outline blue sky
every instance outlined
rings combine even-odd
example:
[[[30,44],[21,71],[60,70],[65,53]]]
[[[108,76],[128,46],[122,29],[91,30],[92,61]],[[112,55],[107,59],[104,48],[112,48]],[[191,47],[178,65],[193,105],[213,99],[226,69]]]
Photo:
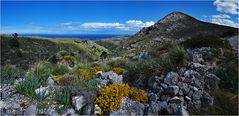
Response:
[[[174,11],[180,11],[190,15],[200,20],[214,23],[219,24],[231,26],[238,27],[238,2],[234,0],[232,2],[228,2],[223,0],[207,1],[184,1],[155,1],[151,2],[141,1],[129,1],[113,2],[108,1],[100,2],[92,1],[88,2],[78,1],[50,1],[52,2],[44,1],[40,1],[36,2],[30,1],[1,1],[1,33],[38,33],[65,34],[69,33],[86,34],[134,34],[142,28],[152,25],[160,19],[166,15]]]

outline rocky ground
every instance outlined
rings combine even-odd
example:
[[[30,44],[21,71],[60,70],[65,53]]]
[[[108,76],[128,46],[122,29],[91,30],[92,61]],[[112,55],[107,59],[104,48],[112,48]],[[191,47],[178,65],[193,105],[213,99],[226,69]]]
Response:
[[[176,71],[169,72],[165,75],[156,75],[151,77],[148,81],[148,85],[149,89],[145,90],[149,100],[148,104],[145,105],[139,102],[123,96],[120,108],[118,110],[108,113],[111,115],[153,115],[164,114],[185,115],[189,115],[188,109],[193,108],[202,108],[206,110],[211,107],[214,103],[214,98],[210,95],[210,91],[216,89],[220,80],[214,73],[214,68],[216,68],[207,62],[213,55],[213,48],[205,47],[194,49],[187,49],[187,53],[190,57],[190,61],[187,66],[181,67]],[[34,115],[38,114],[55,115],[59,115],[56,109],[62,107],[62,105],[52,105],[50,108],[41,110],[39,102],[33,101],[23,95],[17,94],[14,87],[25,79],[21,78],[16,80],[14,84],[5,84],[1,85],[1,99],[0,103],[1,109],[1,115],[11,115],[15,114],[20,115]],[[77,95],[72,95],[71,99],[71,103],[73,107],[67,109],[60,115],[77,115],[82,114],[87,115],[91,115],[99,113],[100,108],[96,103],[95,105],[93,100],[97,98],[97,94],[92,91],[84,91]],[[95,79],[100,82],[97,88],[104,88],[112,84],[116,84],[123,83],[124,73],[123,75],[119,75],[112,71],[104,72],[100,71],[102,72],[98,72],[99,78]],[[52,93],[56,92],[60,88],[55,81],[50,78],[48,80],[48,85],[45,87],[41,87],[35,90],[35,93],[41,96],[47,96]]]

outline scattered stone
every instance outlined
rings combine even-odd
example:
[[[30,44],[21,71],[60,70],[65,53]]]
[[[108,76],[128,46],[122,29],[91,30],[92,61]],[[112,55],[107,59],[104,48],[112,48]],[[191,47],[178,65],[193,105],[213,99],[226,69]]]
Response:
[[[79,111],[85,104],[86,106],[86,101],[84,97],[85,96],[75,96],[73,97],[72,98],[72,104],[75,109],[75,110]]]
[[[49,95],[49,87],[42,87],[41,85],[41,87],[35,90],[35,92],[36,94],[41,96],[45,96]]]
[[[49,86],[53,86],[55,83],[51,76],[49,78],[48,76],[47,82],[48,87]]]
[[[164,79],[164,83],[171,85],[173,84],[173,85],[177,84],[179,77],[179,75],[175,72],[171,72],[167,73],[166,77]]]
[[[179,87],[174,85],[175,86],[168,86],[165,92],[167,93],[165,94],[168,94],[172,96],[175,96],[179,91]]]
[[[33,104],[34,105],[30,105],[27,109],[26,107],[25,114],[26,115],[36,115],[37,111],[35,110],[37,110],[37,106]]]
[[[170,99],[170,103],[173,103],[180,104],[184,101],[183,100],[176,96]]]

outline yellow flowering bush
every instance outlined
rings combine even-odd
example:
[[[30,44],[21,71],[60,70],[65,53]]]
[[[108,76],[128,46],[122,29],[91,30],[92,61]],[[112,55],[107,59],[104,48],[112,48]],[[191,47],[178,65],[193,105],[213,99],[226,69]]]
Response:
[[[119,75],[123,74],[124,70],[124,69],[119,67],[115,67],[114,69],[113,67],[113,72],[117,73]]]
[[[141,102],[145,104],[149,101],[148,100],[147,96],[144,95],[144,92],[145,91],[132,88],[129,87],[128,84],[113,84],[102,90],[100,96],[96,99],[96,103],[98,104],[101,109],[102,107],[102,112],[104,113],[117,110],[120,106],[121,105],[121,101],[122,97],[129,97],[134,100]]]
[[[93,76],[95,77],[97,72],[99,71],[103,71],[103,67],[102,67],[98,64],[93,64],[91,70]]]
[[[131,88],[129,95],[130,98],[136,101],[140,102],[144,104],[147,104],[148,102],[148,97],[146,96],[144,91],[139,89]]]
[[[108,87],[103,90],[102,90],[100,95],[96,100],[96,102],[102,110],[104,112],[108,112],[116,110],[120,107],[122,97],[127,96],[128,96],[128,91],[130,87],[126,84],[115,84],[108,86]]]
[[[89,80],[91,75],[91,73],[90,69],[86,68],[79,69],[80,71],[80,73],[83,79],[85,80]]]

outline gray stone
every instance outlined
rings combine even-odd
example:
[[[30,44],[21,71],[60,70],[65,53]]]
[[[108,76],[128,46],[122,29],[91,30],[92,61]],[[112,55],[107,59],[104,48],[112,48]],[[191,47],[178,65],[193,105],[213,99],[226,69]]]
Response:
[[[49,95],[49,87],[42,87],[41,85],[41,87],[35,90],[35,92],[36,94],[41,96],[45,96]]]
[[[112,71],[110,71],[102,73],[101,79],[99,80],[101,84],[102,83],[103,85],[114,84],[118,84],[123,83],[123,76],[121,75],[119,75]]]
[[[72,109],[67,109],[66,112],[61,116],[69,116],[67,115],[74,116],[78,116],[75,111],[75,110],[71,108]]]
[[[179,91],[179,87],[177,86],[168,86],[166,90],[165,89],[166,94],[172,95],[172,96],[176,95]]]
[[[164,79],[164,83],[171,85],[173,84],[177,84],[179,77],[179,75],[175,72],[170,72],[168,73],[167,73],[166,77]]]
[[[161,101],[158,103],[159,109],[166,109],[168,104],[166,101]]]
[[[53,86],[55,83],[51,76],[50,76],[47,81],[48,86]]]
[[[176,96],[172,98],[171,98],[169,102],[172,103],[180,104],[184,101],[183,100]]]
[[[189,116],[189,114],[187,110],[182,106],[179,106],[176,111],[173,115],[180,116],[178,115],[183,116]]]
[[[85,104],[86,106],[86,101],[84,97],[85,96],[75,96],[73,97],[72,98],[72,104],[75,109],[75,110],[79,111]]]
[[[119,109],[110,113],[111,116],[114,115],[143,115],[144,113],[145,106],[143,104],[136,101],[134,101],[128,98],[124,98],[123,96],[122,100],[121,105]]]
[[[167,84],[163,83],[160,83],[160,85],[164,88],[162,89],[166,89],[167,88]]]
[[[148,81],[148,86],[150,89],[154,89],[156,85],[157,86],[161,81],[160,82],[160,77],[158,76],[153,76],[149,78]]]
[[[146,114],[151,115],[158,115],[158,113],[160,110],[159,104],[155,102],[151,102],[149,105],[148,113]]]
[[[169,114],[174,114],[172,113],[176,112],[178,105],[176,103],[172,103],[167,106],[167,110]]]
[[[204,79],[205,83],[208,85],[209,89],[216,90],[214,89],[218,88],[218,84],[220,80],[220,78],[219,78],[214,74],[210,73],[206,75]]]
[[[193,101],[200,100],[200,99],[202,96],[202,92],[200,91],[195,91],[192,96],[193,100]]]
[[[82,115],[93,115],[94,113],[94,104],[92,103],[90,104],[85,105],[82,109]]]
[[[25,114],[28,115],[36,115],[37,111],[36,112],[37,108],[36,105],[32,104],[34,105],[30,105],[27,109],[26,107]]]
[[[158,96],[156,94],[152,93],[150,93],[149,96],[149,100],[155,102],[158,100]]]

